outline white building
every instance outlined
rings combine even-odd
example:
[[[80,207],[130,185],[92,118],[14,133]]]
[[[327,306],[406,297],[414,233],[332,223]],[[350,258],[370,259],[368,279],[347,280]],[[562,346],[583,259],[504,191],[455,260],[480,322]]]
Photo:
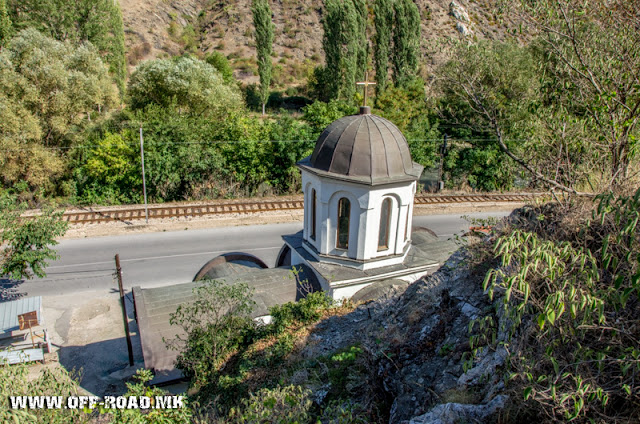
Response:
[[[415,259],[415,245],[412,241],[411,227],[416,181],[420,176],[424,167],[412,161],[407,141],[399,129],[390,121],[370,113],[370,107],[362,107],[359,114],[341,118],[329,125],[317,140],[313,154],[297,164],[301,171],[305,208],[303,233],[284,237],[286,246],[277,265],[309,265],[314,271],[321,285],[336,298],[349,297],[359,290],[375,282],[391,278],[413,281],[436,267],[439,261],[429,260],[407,263],[407,258]],[[429,241],[436,241],[430,236]]]

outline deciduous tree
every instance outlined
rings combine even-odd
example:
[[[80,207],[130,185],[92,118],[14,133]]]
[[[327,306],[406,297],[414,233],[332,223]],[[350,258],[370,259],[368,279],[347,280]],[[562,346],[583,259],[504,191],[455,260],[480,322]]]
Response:
[[[31,219],[25,219],[20,216],[26,210],[27,205],[18,201],[15,195],[5,193],[0,196],[0,275],[7,275],[11,278],[18,280],[35,276],[40,277],[45,277],[45,269],[48,260],[56,259],[59,255],[50,247],[57,244],[55,239],[65,233],[67,226],[66,222],[62,221],[62,212],[56,212],[50,208],[45,209],[42,214]]]
[[[81,44],[88,41],[97,47],[108,64],[115,80],[121,89],[123,89],[126,76],[126,68],[124,44],[124,32],[120,7],[117,1],[109,0],[75,0],[71,6],[67,0],[8,0],[9,9],[14,24],[17,29],[33,28],[59,41],[68,41],[75,44]]]
[[[640,11],[635,3],[624,0],[590,0],[583,2],[568,0],[547,0],[534,2],[514,0],[512,4],[529,29],[541,37],[549,76],[547,90],[559,113],[583,117],[577,125],[586,126],[589,140],[587,149],[594,151],[602,159],[594,170],[602,176],[601,188],[614,187],[623,184],[634,173],[631,165],[638,155],[640,131]],[[556,130],[562,134],[562,125]]]
[[[143,62],[131,76],[128,87],[132,109],[141,109],[150,104],[154,104],[167,107],[173,104],[186,113],[198,116],[219,116],[233,110],[237,110],[243,106],[242,99],[238,90],[224,83],[222,76],[212,65],[192,57],[182,57],[174,59],[160,59]]]
[[[63,169],[60,147],[66,147],[70,144],[69,133],[80,124],[86,121],[91,112],[96,112],[101,108],[105,110],[118,103],[117,94],[107,69],[95,48],[89,43],[76,46],[54,40],[33,29],[26,29],[14,36],[0,54],[0,96],[3,106],[0,111],[0,144],[4,151],[0,161],[0,177],[5,185],[12,185],[21,180],[27,181],[31,188],[50,189],[51,184]]]

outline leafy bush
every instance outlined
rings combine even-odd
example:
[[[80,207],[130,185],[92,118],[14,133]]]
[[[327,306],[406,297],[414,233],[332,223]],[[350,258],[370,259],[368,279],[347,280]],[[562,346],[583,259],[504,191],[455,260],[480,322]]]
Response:
[[[259,424],[276,424],[307,423],[311,421],[311,412],[312,402],[310,398],[311,392],[301,387],[292,385],[285,387],[277,387],[273,389],[262,389],[255,394],[250,394],[249,399],[243,399],[239,408],[232,410],[229,421],[226,422],[236,423]]]
[[[193,290],[194,301],[179,306],[175,313],[170,315],[170,324],[179,326],[184,332],[175,339],[166,341],[169,348],[180,350],[176,365],[187,377],[191,378],[191,385],[197,387],[209,384],[217,378],[220,367],[227,360],[227,356],[240,346],[252,335],[255,325],[250,315],[254,305],[251,291],[246,284],[227,285],[217,280],[205,280]]]
[[[270,308],[270,314],[273,319],[271,324],[274,332],[279,333],[289,326],[296,322],[302,324],[306,324],[319,320],[323,311],[332,306],[333,300],[323,292],[315,292],[309,294],[304,298],[296,302],[291,302]]]
[[[63,398],[80,395],[75,376],[68,373],[62,368],[45,368],[34,378],[29,377],[29,366],[22,364],[0,366],[0,422],[7,423],[45,423],[49,424],[66,423],[87,423],[89,416],[80,409],[11,409],[9,396],[63,396]]]
[[[495,242],[494,251],[501,265],[489,271],[484,284],[490,296],[502,296],[505,317],[498,328],[493,325],[484,326],[492,335],[484,334],[484,341],[500,342],[500,337],[495,337],[496,331],[505,333],[504,341],[511,352],[518,352],[509,359],[512,370],[509,377],[515,390],[520,391],[526,411],[546,420],[588,422],[596,419],[608,422],[639,420],[640,392],[636,383],[640,375],[640,318],[637,312],[640,305],[640,188],[631,196],[601,195],[591,217],[574,218],[571,224],[563,218],[567,211],[552,216],[553,208],[533,210],[523,229],[508,229]],[[478,336],[471,339],[477,345]]]
[[[77,186],[83,199],[88,203],[112,204],[125,203],[140,203],[142,199],[142,175],[139,163],[139,154],[134,148],[135,135],[129,130],[125,130],[121,135],[107,132],[103,138],[99,139],[93,147],[87,152],[85,162],[74,171]]]
[[[227,58],[221,53],[216,51],[210,54],[205,57],[205,62],[215,67],[222,77],[224,82],[227,84],[234,82],[233,70]]]
[[[183,400],[184,408],[166,409],[108,409],[110,410],[101,409],[100,413],[108,413],[112,414],[112,422],[119,424],[187,424],[191,422],[192,412],[188,403],[188,399],[185,395]],[[152,380],[153,376],[151,371],[143,369],[139,369],[134,377],[138,381],[135,383],[126,383],[128,391],[122,396],[129,397],[138,397],[145,396],[153,399],[157,396],[167,396],[167,392],[157,387],[148,387],[147,383]]]

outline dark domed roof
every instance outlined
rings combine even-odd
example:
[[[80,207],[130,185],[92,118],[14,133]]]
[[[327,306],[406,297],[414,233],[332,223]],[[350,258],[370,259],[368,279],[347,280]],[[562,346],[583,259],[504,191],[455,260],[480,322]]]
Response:
[[[343,117],[330,124],[318,138],[313,154],[299,163],[300,167],[314,173],[330,177],[374,185],[402,181],[416,180],[421,174],[423,167],[412,161],[407,141],[399,129],[391,122],[378,116],[370,114],[368,107],[363,107],[360,114]]]

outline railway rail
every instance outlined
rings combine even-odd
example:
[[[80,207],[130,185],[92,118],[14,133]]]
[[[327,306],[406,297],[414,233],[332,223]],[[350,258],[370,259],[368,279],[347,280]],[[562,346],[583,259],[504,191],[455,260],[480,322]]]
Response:
[[[197,205],[186,205],[152,206],[148,208],[148,219],[155,219],[179,217],[192,217],[210,215],[237,213],[250,213],[270,211],[297,210],[303,209],[303,200],[287,201],[277,201],[253,202],[210,203]],[[415,205],[499,202],[524,202],[533,200],[541,195],[525,193],[527,194],[495,194],[435,195],[416,195],[415,200]],[[145,219],[145,208],[140,206],[110,210],[67,211],[63,215],[63,219],[72,224],[85,224],[118,221],[124,222]]]

